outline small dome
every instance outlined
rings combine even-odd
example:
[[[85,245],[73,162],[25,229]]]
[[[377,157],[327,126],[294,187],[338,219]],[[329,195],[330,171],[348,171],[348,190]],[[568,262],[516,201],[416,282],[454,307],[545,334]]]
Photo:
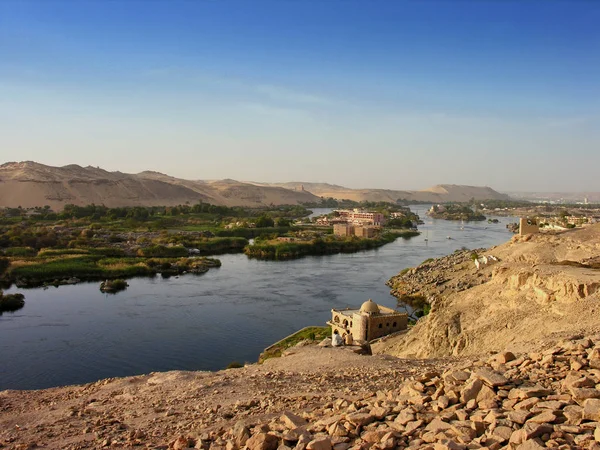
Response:
[[[365,302],[361,305],[360,312],[363,313],[367,313],[371,314],[376,313],[376,314],[380,312],[378,305],[370,299],[369,300]]]

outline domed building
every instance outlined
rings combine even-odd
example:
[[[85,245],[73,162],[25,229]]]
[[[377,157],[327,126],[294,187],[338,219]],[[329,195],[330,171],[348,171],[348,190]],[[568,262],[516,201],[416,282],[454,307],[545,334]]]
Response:
[[[340,310],[332,309],[332,319],[327,323],[343,337],[350,334],[355,341],[370,341],[386,335],[407,329],[408,321],[408,315],[380,305],[369,299],[361,305],[360,309],[349,309]]]

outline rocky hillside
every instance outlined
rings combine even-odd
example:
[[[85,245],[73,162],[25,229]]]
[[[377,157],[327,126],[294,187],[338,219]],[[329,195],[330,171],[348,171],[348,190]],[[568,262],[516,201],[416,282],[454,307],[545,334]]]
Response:
[[[550,337],[579,333],[586,334],[600,329],[600,224],[581,229],[572,230],[557,234],[541,234],[515,237],[505,244],[486,250],[460,251],[446,257],[426,262],[415,268],[403,272],[389,281],[393,294],[400,298],[425,298],[431,305],[431,313],[420,321],[407,333],[377,345],[377,351],[405,357],[425,357],[475,354],[506,349],[522,351]],[[479,269],[473,259],[478,256]]]
[[[200,201],[217,205],[234,206],[257,206],[291,204],[319,201],[319,198],[308,192],[295,191],[278,187],[261,186],[229,180],[210,182],[177,179],[157,172],[143,172],[139,174],[127,174],[119,172],[109,172],[99,168],[70,165],[62,167],[53,167],[31,162],[16,162],[0,165],[0,207],[29,207],[49,205],[54,209],[60,209],[66,204],[86,205],[91,203],[102,204],[110,207],[125,206],[170,206],[188,203],[194,204]]]
[[[117,379],[108,379],[86,385],[35,391],[0,391],[0,447],[14,449],[46,448],[51,449],[118,448],[292,450],[425,449],[429,450],[504,449],[533,450],[543,448],[578,449],[600,449],[600,339],[576,336],[541,351],[518,354],[502,352],[483,359],[403,360],[380,356],[360,356],[345,348],[294,347],[282,358],[257,365],[214,373],[204,372],[171,372]]]
[[[395,202],[399,199],[429,203],[462,202],[466,202],[472,199],[480,200],[493,199],[510,199],[508,195],[500,193],[488,187],[457,185],[438,185],[425,190],[417,191],[378,189],[352,189],[341,186],[324,183],[312,183],[293,182],[289,183],[273,184],[285,188],[299,190],[303,187],[308,191],[321,197],[339,199],[347,199],[357,201],[378,201]]]

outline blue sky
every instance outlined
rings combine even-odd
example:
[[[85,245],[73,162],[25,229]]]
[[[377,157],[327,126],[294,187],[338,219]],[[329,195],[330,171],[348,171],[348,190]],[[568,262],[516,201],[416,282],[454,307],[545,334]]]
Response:
[[[191,179],[229,178],[262,181],[323,181],[355,187],[417,189],[440,183],[488,185],[500,190],[600,191],[600,1],[339,1],[261,0],[159,1],[25,1],[0,0],[0,161],[33,160],[52,165],[80,164],[133,173],[149,169]]]

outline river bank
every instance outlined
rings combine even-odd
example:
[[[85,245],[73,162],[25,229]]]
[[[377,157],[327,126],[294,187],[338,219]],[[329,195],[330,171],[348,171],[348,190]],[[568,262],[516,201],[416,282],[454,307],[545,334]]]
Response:
[[[99,282],[82,282],[57,288],[7,289],[6,294],[21,292],[27,297],[25,307],[14,313],[4,313],[0,318],[0,353],[9,364],[0,365],[0,389],[32,389],[89,382],[102,378],[133,375],[166,370],[220,370],[233,361],[244,362],[255,361],[266,347],[305,326],[323,324],[331,318],[331,310],[357,306],[369,298],[384,306],[394,308],[398,305],[385,282],[405,267],[414,267],[426,259],[449,254],[462,247],[476,248],[492,246],[510,239],[504,223],[515,219],[502,219],[502,223],[491,226],[486,223],[468,223],[462,231],[457,223],[426,218],[421,235],[410,239],[400,239],[376,249],[355,253],[308,257],[284,262],[250,259],[241,253],[218,256],[223,265],[218,270],[212,269],[201,276],[181,275],[164,278],[159,276],[128,279],[129,288],[116,294],[104,294],[99,291]]]

